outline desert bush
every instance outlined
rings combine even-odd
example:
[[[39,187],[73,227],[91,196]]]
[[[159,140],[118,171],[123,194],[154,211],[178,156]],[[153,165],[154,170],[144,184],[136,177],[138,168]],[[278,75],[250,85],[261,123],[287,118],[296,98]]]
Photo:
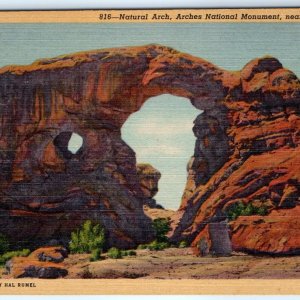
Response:
[[[136,251],[133,250],[129,250],[128,253],[129,256],[136,256],[137,255]]]
[[[28,249],[22,249],[24,250],[15,251],[11,251],[7,252],[0,256],[0,264],[5,264],[6,262],[14,257],[25,257],[29,255],[30,254],[30,250]]]
[[[9,249],[9,242],[5,235],[4,235],[0,233],[0,255],[2,255],[8,251]]]
[[[100,260],[102,259],[101,254],[102,253],[101,249],[97,248],[98,249],[93,249],[91,252],[90,260],[91,262]]]
[[[114,259],[121,259],[123,257],[122,252],[121,250],[115,247],[113,247],[109,249],[107,253],[108,257]]]
[[[158,218],[153,221],[152,225],[155,232],[155,235],[157,242],[167,242],[168,240],[168,238],[166,236],[166,235],[170,230],[170,220],[167,218]]]
[[[226,213],[230,221],[237,219],[240,216],[263,215],[262,216],[267,214],[269,212],[268,211],[267,207],[263,206],[258,207],[254,206],[251,202],[246,204],[242,203],[244,202],[238,201],[240,202],[235,203],[228,208],[226,212]]]
[[[171,245],[167,242],[160,242],[157,240],[155,240],[148,244],[142,244],[137,247],[137,249],[148,249],[153,251],[153,250],[157,251],[162,250],[168,248],[170,248]]]
[[[257,209],[257,214],[263,216],[268,214],[268,208],[266,206],[262,206],[258,208]]]
[[[92,253],[92,251],[96,251],[98,248],[101,252],[105,244],[105,233],[103,227],[99,224],[94,224],[89,220],[84,222],[81,228],[71,233],[71,240],[69,246],[71,253]]]
[[[149,250],[153,250],[157,251],[165,249],[169,247],[169,243],[167,242],[160,242],[156,240],[154,240],[154,241],[149,244],[148,243],[148,248]]]
[[[184,248],[188,247],[188,243],[187,242],[183,240],[184,241],[182,241],[178,244],[178,248]]]
[[[137,249],[141,249],[158,250],[162,250],[166,248],[170,247],[169,240],[168,242],[168,237],[165,235],[169,232],[170,228],[170,220],[167,218],[157,218],[152,222],[152,226],[155,232],[155,240],[148,244],[142,244],[137,247]]]
[[[136,251],[132,250],[121,250],[121,253],[123,257],[126,256],[136,256]]]
[[[138,245],[137,249],[139,250],[148,249],[148,244],[142,244]]]
[[[170,247],[171,246],[169,242],[168,238],[166,235],[170,230],[170,222],[169,218],[157,218],[152,222],[152,226],[155,232],[155,240],[148,244],[142,244],[137,247],[137,249],[143,249],[156,250],[156,251],[165,249]]]

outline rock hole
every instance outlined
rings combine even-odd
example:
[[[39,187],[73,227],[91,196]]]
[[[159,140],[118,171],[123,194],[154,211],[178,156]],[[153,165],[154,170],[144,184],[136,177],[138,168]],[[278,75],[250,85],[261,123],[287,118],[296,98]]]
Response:
[[[65,159],[70,159],[73,157],[77,154],[79,154],[83,144],[83,138],[78,134],[74,132],[61,132],[54,140],[53,142],[56,147]]]
[[[68,149],[71,153],[76,154],[81,148],[83,144],[83,139],[80,135],[76,133],[72,133],[71,137],[68,144]]]

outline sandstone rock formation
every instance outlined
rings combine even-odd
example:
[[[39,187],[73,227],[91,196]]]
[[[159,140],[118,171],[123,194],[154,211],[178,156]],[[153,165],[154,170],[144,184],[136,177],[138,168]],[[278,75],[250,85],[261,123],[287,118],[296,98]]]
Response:
[[[300,207],[299,205],[291,209],[284,209],[272,210],[270,214],[264,217],[260,216],[247,216],[239,217],[232,225],[232,245],[234,250],[239,251],[244,251],[252,253],[268,253],[285,255],[286,254],[300,254],[299,246],[300,244]]]
[[[240,86],[231,91],[224,101],[226,112],[223,121],[212,116],[202,115],[196,119],[194,129],[195,135],[201,138],[196,145],[195,154],[189,165],[189,177],[186,190],[181,207],[177,216],[177,226],[173,233],[173,238],[185,236],[195,247],[203,237],[210,242],[211,237],[206,229],[208,223],[219,222],[226,219],[226,212],[235,202],[251,203],[267,207],[271,217],[274,214],[292,215],[297,219],[296,211],[291,209],[300,204],[299,179],[300,175],[299,166],[299,120],[300,83],[296,76],[291,72],[283,68],[281,64],[274,58],[267,57],[260,59],[256,59],[247,64],[240,73]],[[270,216],[249,216],[231,222],[233,249],[257,253],[298,253],[300,249],[299,236],[300,229],[299,223],[295,220],[277,217],[275,222],[265,225],[259,223],[269,223]],[[293,231],[286,230],[290,221]],[[284,240],[286,247],[279,246]],[[227,145],[220,145],[226,139]],[[255,218],[260,221],[252,223]],[[282,208],[287,209],[284,214]],[[212,156],[216,154],[217,160]],[[224,150],[224,154],[219,153]]]
[[[28,257],[15,257],[6,263],[6,269],[9,275],[9,277],[16,278],[32,277],[33,278],[43,278],[52,279],[66,276],[68,273],[64,266],[63,261],[67,256],[67,250],[61,247],[43,247],[45,248],[40,248],[31,253]]]
[[[137,166],[137,173],[139,181],[140,186],[144,197],[144,204],[151,208],[162,208],[162,206],[158,205],[153,197],[157,194],[158,190],[158,184],[160,177],[161,179],[161,174],[159,171],[149,164],[141,163],[140,162]]]
[[[37,260],[43,262],[50,262],[59,263],[63,262],[66,257],[68,257],[68,253],[66,249],[64,247],[56,246],[50,246],[46,247],[38,248],[29,255],[29,257]]]
[[[157,218],[170,219],[171,221],[172,216],[177,212],[175,211],[170,209],[160,208],[151,208],[147,205],[144,205],[144,213],[152,220],[159,219]]]
[[[285,69],[277,59],[268,57],[253,60],[240,71],[234,72],[224,70],[202,59],[159,45],[90,51],[37,61],[29,66],[10,66],[0,69],[1,124],[0,129],[0,181],[2,188],[0,197],[0,229],[12,239],[25,244],[32,241],[39,245],[54,238],[64,242],[68,240],[70,232],[86,219],[101,221],[107,231],[109,244],[121,247],[131,247],[139,243],[147,242],[152,236],[150,221],[143,212],[143,192],[137,175],[135,153],[121,138],[120,129],[130,114],[138,110],[148,98],[165,93],[186,97],[195,107],[204,111],[195,121],[194,131],[196,138],[195,152],[188,165],[188,180],[180,208],[173,220],[174,227],[170,235],[174,241],[186,239],[196,245],[203,236],[210,242],[209,230],[205,230],[207,224],[226,220],[226,210],[237,201],[252,202],[268,206],[268,213],[279,210],[291,210],[299,205],[299,145],[300,141],[299,122],[300,84],[298,78],[290,71]],[[67,149],[68,141],[73,131],[83,137],[83,146],[75,155]],[[262,240],[264,233],[262,227],[251,226],[253,234]],[[245,248],[235,238],[239,233],[232,224],[234,247]],[[294,232],[281,232],[287,240],[292,239]],[[244,249],[260,251],[259,247],[252,244]],[[282,236],[275,236],[271,240],[274,246]],[[299,243],[292,248],[293,253],[300,247]],[[273,253],[273,246],[267,252]]]

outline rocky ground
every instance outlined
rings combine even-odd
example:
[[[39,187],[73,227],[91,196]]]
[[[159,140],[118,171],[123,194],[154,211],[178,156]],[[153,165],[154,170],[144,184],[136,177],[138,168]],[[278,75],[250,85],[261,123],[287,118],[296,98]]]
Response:
[[[41,248],[32,253],[28,258],[15,258],[6,264],[10,271],[9,275],[4,268],[0,269],[0,278],[6,279],[11,278],[33,277],[36,278],[58,278],[63,277],[69,279],[113,279],[120,278],[135,279],[139,278],[160,279],[233,279],[246,278],[261,279],[300,278],[300,256],[283,256],[279,257],[263,256],[254,256],[241,253],[235,253],[231,256],[225,257],[215,257],[211,256],[203,257],[198,257],[194,255],[192,248],[171,248],[160,251],[140,250],[136,250],[136,256],[128,256],[121,259],[109,259],[105,253],[101,256],[105,259],[93,262],[90,262],[90,255],[86,254],[77,254],[66,256],[61,247],[51,248]]]
[[[95,262],[89,262],[89,255],[70,255],[65,261],[65,265],[69,272],[66,278],[129,278],[174,279],[223,279],[254,278],[274,279],[283,278],[300,278],[300,256],[281,257],[259,256],[254,256],[237,253],[229,257],[196,257],[192,252],[191,248],[185,248],[181,249],[175,248],[171,248],[161,251],[137,250],[137,257],[125,257],[121,259],[107,259]]]

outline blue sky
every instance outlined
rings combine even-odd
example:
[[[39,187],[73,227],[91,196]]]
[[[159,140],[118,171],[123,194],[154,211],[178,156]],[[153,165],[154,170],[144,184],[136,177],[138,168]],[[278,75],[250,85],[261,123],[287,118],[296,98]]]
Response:
[[[248,61],[256,57],[267,55],[272,55],[278,58],[284,66],[292,70],[299,76],[300,72],[300,24],[273,24],[246,23],[240,24],[157,24],[0,24],[0,65],[19,64],[28,64],[37,59],[56,56],[67,53],[86,50],[156,43],[163,44],[208,60],[221,67],[231,70],[241,69]],[[138,161],[150,162],[162,172],[160,191],[156,198],[162,205],[172,208],[178,208],[186,178],[185,164],[193,153],[195,139],[191,131],[192,123],[198,112],[192,107],[188,101],[169,96],[163,95],[147,102],[137,114],[131,116],[123,128],[124,138],[127,142],[137,153]]]
[[[0,51],[0,65],[17,64],[28,64],[38,58],[52,57],[61,54],[85,50],[155,43],[160,43],[208,60],[222,67],[234,70],[239,69],[247,63],[252,58],[268,54],[277,57],[288,68],[292,68],[299,76],[300,72],[299,56],[300,32],[300,24],[291,24],[285,23],[277,24],[273,23],[267,24],[252,23],[220,24],[161,24],[154,24],[0,24],[0,36],[1,40]]]
[[[166,94],[149,99],[138,112],[131,115],[122,128],[122,134],[123,138],[135,151],[137,155],[137,161],[150,163],[161,172],[162,176],[159,182],[159,191],[155,198],[157,202],[168,208],[178,208],[181,196],[185,186],[187,176],[186,167],[188,159],[193,153],[195,142],[195,138],[192,131],[193,121],[201,111],[192,106],[189,100],[185,98],[177,97]]]

